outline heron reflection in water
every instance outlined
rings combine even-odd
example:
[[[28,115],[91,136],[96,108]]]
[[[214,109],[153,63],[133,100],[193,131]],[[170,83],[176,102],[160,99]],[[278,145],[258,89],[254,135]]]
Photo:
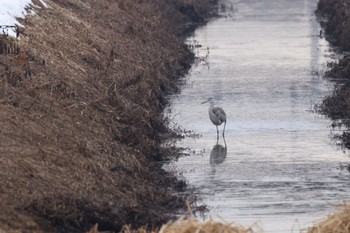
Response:
[[[223,136],[224,146],[218,143],[218,139],[216,143],[212,149],[210,153],[210,164],[213,166],[223,163],[226,158],[227,154],[227,147],[225,139]]]
[[[209,102],[210,104],[210,106],[208,110],[209,114],[209,117],[212,123],[216,126],[217,132],[217,140],[219,137],[219,131],[218,126],[224,123],[224,126],[222,136],[224,137],[225,130],[226,124],[226,114],[222,108],[220,107],[215,107],[214,105],[214,101],[212,97],[205,101],[201,103],[203,104]]]

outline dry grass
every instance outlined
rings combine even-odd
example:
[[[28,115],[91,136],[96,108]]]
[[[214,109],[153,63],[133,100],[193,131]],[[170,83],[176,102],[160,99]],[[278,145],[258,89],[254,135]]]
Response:
[[[254,224],[250,227],[246,228],[241,226],[230,224],[221,223],[210,220],[203,222],[191,219],[185,219],[181,218],[175,222],[170,222],[164,225],[159,229],[151,229],[144,227],[135,230],[130,226],[124,226],[120,233],[251,233],[264,232],[259,225]],[[305,230],[301,230],[300,232],[315,233],[350,233],[350,205],[345,203],[334,213],[330,215],[322,221],[316,225]],[[93,231],[93,229],[88,233],[98,233],[98,231]]]
[[[325,99],[321,107],[321,111],[330,118],[336,121],[334,125],[341,123],[350,128],[350,77],[350,56],[346,56],[335,63],[334,63],[331,69],[326,72],[326,76],[335,83],[337,87],[333,94],[326,98]],[[321,23],[325,32],[326,37],[330,43],[339,49],[345,51],[350,51],[350,0],[320,0],[318,4],[318,9],[317,11],[319,15],[327,19],[326,21],[322,19]],[[340,138],[346,148],[350,148],[350,137],[348,132],[346,132],[342,135],[336,137]]]
[[[190,20],[188,15],[178,10],[183,2],[156,0],[151,1],[67,0],[47,0],[49,7],[43,10],[37,9],[36,14],[21,21],[26,27],[21,40],[0,38],[0,180],[0,210],[0,229],[26,229],[34,232],[43,229],[47,232],[63,231],[74,232],[90,229],[93,224],[98,223],[100,228],[118,230],[125,224],[140,226],[146,224],[160,225],[170,219],[169,213],[184,206],[184,197],[175,196],[172,188],[178,185],[176,179],[162,170],[158,161],[171,154],[159,146],[168,131],[164,119],[160,113],[167,101],[166,95],[176,90],[175,80],[188,69],[193,56],[183,43],[182,34]]]
[[[336,212],[327,217],[327,218],[317,225],[309,229],[308,228],[308,233],[349,233],[350,231],[350,205],[348,204],[344,204],[344,205],[340,207],[340,209]]]
[[[135,230],[132,226],[128,225],[124,225],[120,233],[250,233],[265,232],[258,225],[254,224],[250,227],[247,228],[233,224],[221,223],[210,220],[203,222],[197,220],[181,218],[175,222],[170,222],[166,224],[159,228],[151,229],[147,227],[142,227]],[[350,233],[350,204],[344,204],[334,213],[330,215],[325,219],[318,224],[306,230],[302,230],[299,232],[316,233]],[[88,233],[103,233],[96,229],[99,227],[96,224]]]
[[[228,224],[216,222],[212,220],[204,221],[206,222],[202,222],[195,220],[189,219],[183,220],[185,219],[179,219],[178,221],[165,224],[159,229],[150,230],[146,228],[141,228],[137,230],[133,230],[128,226],[124,226],[120,233],[252,233],[257,232],[250,228],[245,228],[240,226],[236,226],[232,224]],[[98,233],[96,232],[90,232],[93,233]]]
[[[211,220],[204,222],[203,223],[198,221],[192,220],[184,220],[186,221],[172,223],[164,225],[159,231],[159,233],[190,233],[194,232],[199,233],[209,233],[207,232],[216,233],[253,233],[253,230],[250,228],[246,228],[229,224],[225,224],[216,222]]]
[[[350,0],[320,0],[318,3],[318,13],[320,13],[328,18],[327,22],[322,22],[326,33],[326,35],[332,44],[340,47],[341,49],[350,50],[350,45],[348,42],[350,38],[350,32],[349,28],[350,22]]]

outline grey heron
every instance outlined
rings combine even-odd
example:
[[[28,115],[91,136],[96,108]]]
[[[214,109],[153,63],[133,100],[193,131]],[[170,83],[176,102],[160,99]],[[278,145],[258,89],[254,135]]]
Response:
[[[218,126],[224,123],[223,136],[224,137],[225,130],[226,124],[226,114],[222,108],[220,107],[215,107],[214,105],[214,101],[212,97],[205,101],[201,103],[203,104],[209,102],[210,104],[209,111],[208,109],[209,115],[209,117],[212,123],[216,126],[217,132],[217,137],[219,137],[219,131]]]

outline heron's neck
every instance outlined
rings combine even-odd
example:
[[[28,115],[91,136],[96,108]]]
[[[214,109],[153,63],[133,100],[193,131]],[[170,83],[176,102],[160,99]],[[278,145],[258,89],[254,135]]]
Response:
[[[209,109],[213,109],[214,107],[214,102],[212,101],[211,100]]]

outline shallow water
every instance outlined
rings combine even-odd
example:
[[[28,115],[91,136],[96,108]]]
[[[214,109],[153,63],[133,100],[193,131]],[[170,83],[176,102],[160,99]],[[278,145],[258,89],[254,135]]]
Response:
[[[166,166],[199,190],[199,195],[210,210],[207,217],[248,226],[256,222],[268,232],[298,232],[324,217],[336,208],[333,204],[339,204],[344,200],[349,199],[350,187],[350,173],[339,168],[339,163],[349,162],[349,156],[340,150],[331,139],[331,121],[313,111],[315,104],[320,104],[323,98],[330,93],[332,86],[320,76],[335,55],[331,53],[327,42],[319,37],[320,27],[314,14],[317,4],[316,0],[244,0],[232,2],[235,12],[233,17],[217,19],[198,29],[188,43],[197,45],[195,51],[203,60],[192,69],[180,94],[174,97],[169,113],[175,125],[200,135],[199,137],[188,137],[178,142],[178,146],[187,148],[188,155],[171,164]],[[228,117],[224,142],[220,132],[220,138],[217,143],[215,126],[210,122],[207,111],[209,106],[199,104],[210,96],[214,97],[216,105],[224,108]]]

